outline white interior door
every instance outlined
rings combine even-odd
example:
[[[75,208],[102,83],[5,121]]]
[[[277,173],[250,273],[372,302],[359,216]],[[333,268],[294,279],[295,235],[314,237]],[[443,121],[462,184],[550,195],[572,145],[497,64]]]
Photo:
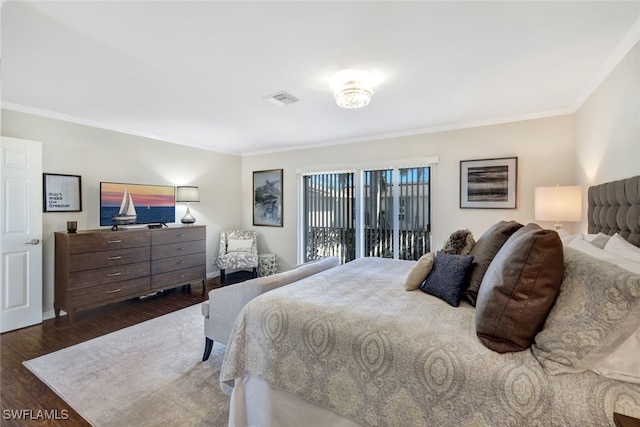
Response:
[[[4,332],[42,322],[42,147],[40,142],[0,137],[0,173],[1,177],[0,196],[1,203],[0,214],[0,250],[1,254],[0,269],[1,292],[0,297],[0,331]]]

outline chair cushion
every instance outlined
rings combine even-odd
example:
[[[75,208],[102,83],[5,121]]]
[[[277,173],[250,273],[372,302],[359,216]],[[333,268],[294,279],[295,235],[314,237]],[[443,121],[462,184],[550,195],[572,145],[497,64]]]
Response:
[[[253,244],[253,239],[229,239],[227,243],[227,252],[251,252]]]

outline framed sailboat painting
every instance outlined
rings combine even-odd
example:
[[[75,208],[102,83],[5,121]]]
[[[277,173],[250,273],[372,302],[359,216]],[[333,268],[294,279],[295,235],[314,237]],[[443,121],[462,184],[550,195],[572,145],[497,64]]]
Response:
[[[165,224],[175,222],[175,186],[105,182],[100,182],[100,226],[111,226],[115,229],[120,225],[143,224]]]

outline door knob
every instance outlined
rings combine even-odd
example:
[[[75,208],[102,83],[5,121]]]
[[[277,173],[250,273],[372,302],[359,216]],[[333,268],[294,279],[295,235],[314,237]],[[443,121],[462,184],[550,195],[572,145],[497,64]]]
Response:
[[[40,240],[35,238],[28,242],[25,242],[25,244],[38,245],[40,242]]]

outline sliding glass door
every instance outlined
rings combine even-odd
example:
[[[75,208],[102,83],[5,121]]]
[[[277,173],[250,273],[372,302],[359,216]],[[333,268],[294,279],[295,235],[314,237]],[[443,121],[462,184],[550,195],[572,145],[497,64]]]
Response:
[[[430,192],[429,167],[415,167],[364,171],[363,186],[364,224],[364,250],[363,255],[410,260],[416,260],[430,249],[429,240],[430,225],[429,214],[429,196]]]
[[[308,175],[303,177],[303,211],[304,221],[303,227],[304,261],[320,259],[329,256],[338,256],[342,263],[355,259],[356,246],[355,241],[355,216],[354,173],[349,172],[345,173],[328,173]]]
[[[360,256],[369,256],[415,260],[430,250],[430,167],[412,167],[369,170],[339,173],[316,173],[303,176],[302,185],[303,238],[302,242],[305,262],[328,256],[339,256],[343,264]]]

